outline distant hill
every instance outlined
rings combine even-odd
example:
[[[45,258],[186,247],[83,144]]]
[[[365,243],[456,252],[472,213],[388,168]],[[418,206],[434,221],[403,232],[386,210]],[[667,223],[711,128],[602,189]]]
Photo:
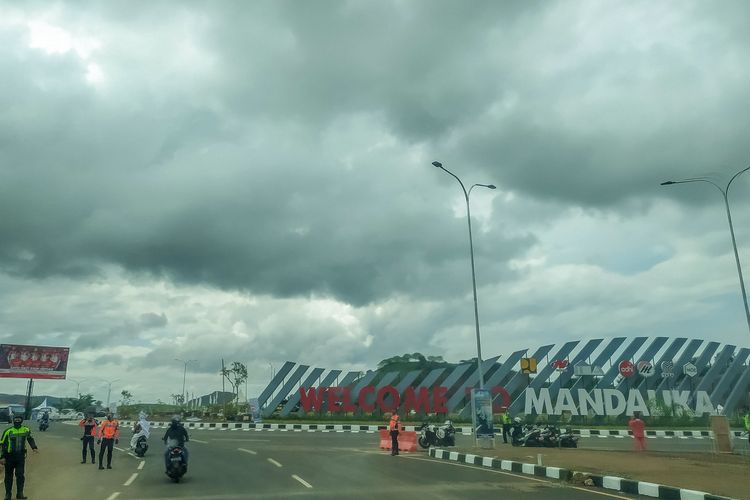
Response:
[[[69,399],[46,395],[40,395],[38,396],[32,396],[32,407],[39,406],[46,398],[49,405],[55,407],[61,407],[64,400]],[[8,394],[0,393],[0,404],[19,404],[24,405],[26,400],[26,395],[22,394]]]

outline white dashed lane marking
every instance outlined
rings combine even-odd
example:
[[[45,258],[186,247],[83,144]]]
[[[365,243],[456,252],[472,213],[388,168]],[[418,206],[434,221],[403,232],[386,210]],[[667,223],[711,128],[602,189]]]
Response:
[[[252,450],[242,448],[238,448],[238,451],[243,451],[241,452],[247,453],[253,455],[257,455],[257,452],[256,452]]]
[[[292,479],[293,478],[299,482],[307,488],[312,488],[312,485],[300,477],[296,475],[292,475]]]
[[[271,458],[267,458],[268,462],[269,462],[280,468],[281,466],[282,468],[282,464],[275,460]]]
[[[127,486],[128,486],[132,484],[135,479],[137,478],[138,474],[139,473],[133,473],[127,481],[122,485]]]

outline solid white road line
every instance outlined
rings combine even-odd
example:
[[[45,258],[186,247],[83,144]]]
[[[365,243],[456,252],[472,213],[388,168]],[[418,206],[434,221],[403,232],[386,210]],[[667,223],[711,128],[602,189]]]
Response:
[[[241,451],[249,454],[256,455],[258,453],[252,450],[242,448],[238,448],[238,451]]]
[[[128,486],[132,484],[135,479],[137,478],[138,474],[139,473],[133,473],[127,481],[122,485],[127,486]]]
[[[138,470],[142,470],[145,464],[145,461],[141,461],[138,466],[137,469]]]
[[[120,492],[115,492],[106,499],[107,500],[113,500],[117,498],[120,494]]]
[[[300,477],[296,475],[292,475],[292,479],[293,478],[308,488],[313,488],[311,484],[307,482],[303,479]]]
[[[275,460],[271,458],[266,459],[271,463],[278,467],[282,467],[282,464]]]
[[[206,441],[201,440],[193,438],[193,439],[189,440],[192,442],[195,442],[203,444],[208,444],[208,442]]]

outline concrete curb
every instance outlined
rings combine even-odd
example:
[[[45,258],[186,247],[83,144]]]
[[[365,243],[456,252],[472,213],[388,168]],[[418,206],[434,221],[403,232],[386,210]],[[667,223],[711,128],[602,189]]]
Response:
[[[580,474],[593,481],[594,486],[625,493],[635,494],[668,500],[734,500],[728,497],[713,495],[708,493],[647,482],[633,480],[612,476],[604,476],[554,467],[549,467],[469,454],[460,453],[436,448],[429,448],[429,455],[435,458],[513,472],[566,481],[570,481],[576,475]]]

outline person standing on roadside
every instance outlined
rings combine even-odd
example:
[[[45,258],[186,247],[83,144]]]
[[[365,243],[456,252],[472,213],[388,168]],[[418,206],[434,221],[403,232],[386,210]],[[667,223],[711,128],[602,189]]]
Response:
[[[630,420],[628,425],[633,434],[634,440],[634,447],[635,451],[646,451],[645,434],[645,425],[644,421],[640,419],[640,412],[636,412]]]
[[[510,433],[512,421],[507,407],[502,407],[500,417],[502,425],[503,443],[507,444],[508,442],[507,438]]]
[[[388,428],[391,437],[392,445],[392,451],[391,455],[399,455],[399,446],[398,442],[399,430],[399,417],[397,413],[394,413],[391,417]]]
[[[25,473],[26,442],[28,442],[34,453],[39,452],[29,428],[23,425],[23,418],[19,415],[13,416],[13,426],[5,430],[0,438],[0,464],[4,465],[5,469],[5,475],[4,479],[5,487],[5,500],[11,500],[12,495],[13,477],[15,473],[16,483],[17,499],[21,500],[29,498],[24,495]]]
[[[103,464],[103,457],[106,449],[107,453],[107,469],[112,469],[111,464],[114,444],[119,444],[119,424],[110,411],[107,415],[105,420],[100,425],[98,431],[98,437],[97,444],[101,444],[99,455],[99,468],[100,470],[104,469]]]
[[[748,435],[748,440],[750,443],[750,409],[746,407],[745,412],[745,414],[743,418],[743,421],[746,432]]]
[[[87,448],[90,452],[91,460],[92,464],[96,463],[94,442],[96,438],[98,423],[90,413],[87,417],[79,422],[79,427],[83,428],[83,436],[81,437],[82,445],[82,459],[81,464],[85,464],[87,461]]]

